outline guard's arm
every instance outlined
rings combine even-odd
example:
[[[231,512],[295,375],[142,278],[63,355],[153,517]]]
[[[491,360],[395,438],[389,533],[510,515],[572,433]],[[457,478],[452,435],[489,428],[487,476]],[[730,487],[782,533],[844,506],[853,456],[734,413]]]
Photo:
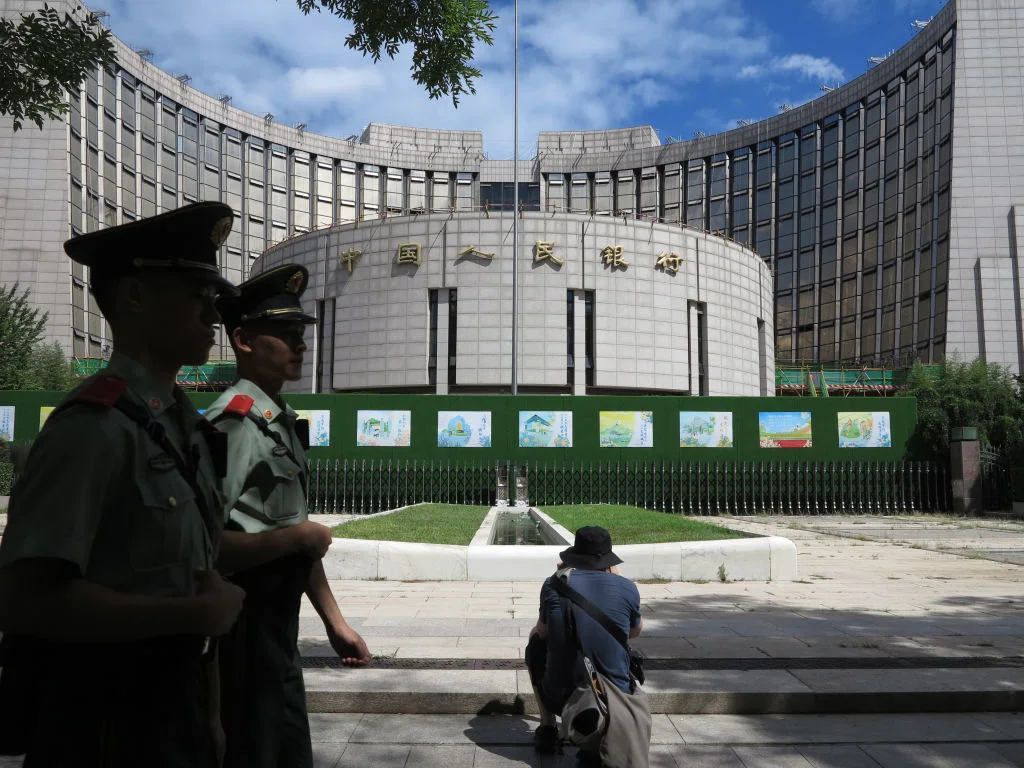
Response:
[[[306,593],[312,604],[324,623],[331,644],[343,662],[355,666],[360,666],[370,662],[371,655],[362,637],[349,626],[342,614],[327,580],[322,560],[317,559],[313,565]]]
[[[122,642],[174,634],[221,635],[229,629],[240,609],[244,593],[232,585],[224,583],[215,575],[206,577],[198,595],[191,597],[158,597],[118,592],[82,578],[74,563],[52,558],[31,558],[14,561],[0,569],[0,631],[24,634],[55,642]]]
[[[330,531],[327,527],[307,520],[293,526],[257,533],[250,533],[227,529],[223,532],[217,566],[222,573],[232,573],[261,565],[291,554],[302,553],[317,561],[325,555],[331,541]]]

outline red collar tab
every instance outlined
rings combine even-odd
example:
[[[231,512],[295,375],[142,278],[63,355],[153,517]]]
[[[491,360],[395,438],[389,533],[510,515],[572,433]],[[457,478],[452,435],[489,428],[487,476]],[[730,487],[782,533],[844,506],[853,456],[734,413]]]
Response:
[[[254,403],[253,398],[247,395],[239,394],[232,398],[232,399],[224,409],[224,412],[242,416],[247,416]]]
[[[73,401],[108,407],[114,406],[126,391],[128,386],[127,382],[121,377],[110,374],[104,374],[96,377],[79,391]]]

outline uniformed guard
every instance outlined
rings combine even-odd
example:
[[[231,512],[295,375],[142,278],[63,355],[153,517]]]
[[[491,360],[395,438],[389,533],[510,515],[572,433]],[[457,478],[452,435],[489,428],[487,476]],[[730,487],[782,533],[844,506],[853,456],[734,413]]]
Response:
[[[228,631],[238,615],[245,593],[213,571],[225,517],[219,486],[226,449],[220,435],[202,419],[175,382],[180,366],[204,364],[215,337],[217,295],[235,290],[217,271],[216,254],[232,226],[232,210],[221,203],[198,203],[152,218],[69,239],[63,247],[73,260],[90,267],[90,288],[111,330],[114,351],[107,367],[70,393],[49,418],[33,446],[14,493],[0,550],[0,628],[3,632],[3,673],[0,679],[0,752],[27,753],[24,766],[35,767],[211,768],[217,765],[217,717],[211,705],[210,639]]]
[[[226,766],[234,768],[312,768],[313,763],[300,657],[297,645],[299,608],[304,592],[323,620],[329,641],[344,663],[361,666],[371,659],[364,641],[346,622],[329,587],[321,560],[331,543],[330,529],[307,520],[305,447],[308,442],[308,426],[280,396],[283,383],[301,379],[305,328],[316,320],[303,312],[300,299],[309,278],[305,267],[286,264],[242,283],[239,297],[224,297],[217,303],[236,354],[239,378],[208,410],[205,416],[228,435],[228,473],[224,487],[230,512],[218,566],[248,593],[240,620],[222,645],[222,692],[227,743]]]

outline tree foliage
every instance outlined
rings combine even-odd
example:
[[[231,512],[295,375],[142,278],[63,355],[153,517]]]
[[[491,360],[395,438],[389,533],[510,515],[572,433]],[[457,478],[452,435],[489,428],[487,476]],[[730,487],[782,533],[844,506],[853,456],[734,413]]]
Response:
[[[492,34],[497,16],[490,11],[488,0],[295,0],[304,14],[323,9],[352,23],[355,29],[345,40],[346,46],[372,58],[377,63],[383,54],[393,59],[403,43],[413,44],[412,78],[425,88],[432,100],[448,94],[456,107],[461,94],[476,92],[474,82],[482,73],[471,65],[476,42],[493,44]]]
[[[0,287],[0,373],[0,390],[14,390],[23,388],[26,380],[27,367],[33,348],[41,340],[48,315],[30,305],[28,288],[21,292],[17,283],[9,289]]]
[[[908,375],[906,393],[917,398],[918,424],[912,439],[911,449],[918,456],[943,460],[948,454],[950,428],[964,426],[977,426],[981,442],[1012,458],[1018,458],[1024,451],[1024,401],[1018,381],[1006,368],[977,359],[968,363],[952,355],[936,367],[926,367],[917,362]]]
[[[74,15],[63,15],[45,4],[42,9],[30,14],[23,14],[18,22],[12,19],[0,19],[0,114],[11,116],[15,132],[29,119],[41,129],[45,120],[60,118],[68,109],[64,91],[76,93],[87,74],[101,66],[110,69],[117,61],[110,31],[100,27],[96,16],[78,6]]]
[[[31,351],[28,358],[25,378],[22,388],[27,390],[66,391],[75,387],[76,379],[74,362],[68,358],[59,344],[55,342],[51,344],[37,344]]]

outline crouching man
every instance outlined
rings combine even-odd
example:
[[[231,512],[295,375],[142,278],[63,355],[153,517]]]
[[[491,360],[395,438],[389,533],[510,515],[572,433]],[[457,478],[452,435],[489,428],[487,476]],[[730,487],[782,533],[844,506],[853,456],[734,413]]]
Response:
[[[623,636],[634,638],[639,635],[642,625],[638,590],[634,583],[617,573],[615,567],[623,561],[612,552],[611,536],[605,528],[587,525],[576,532],[573,546],[563,551],[557,573],[545,581],[540,592],[540,616],[524,653],[540,713],[540,724],[533,735],[536,752],[549,754],[561,751],[561,741],[555,720],[579,681],[584,678],[583,654],[591,659],[597,669],[627,695],[633,692],[628,651],[611,633],[586,611],[578,608],[556,591],[553,580],[567,577],[568,586],[591,603],[617,627]],[[599,754],[580,750],[576,764],[582,768],[595,768],[602,764]]]

